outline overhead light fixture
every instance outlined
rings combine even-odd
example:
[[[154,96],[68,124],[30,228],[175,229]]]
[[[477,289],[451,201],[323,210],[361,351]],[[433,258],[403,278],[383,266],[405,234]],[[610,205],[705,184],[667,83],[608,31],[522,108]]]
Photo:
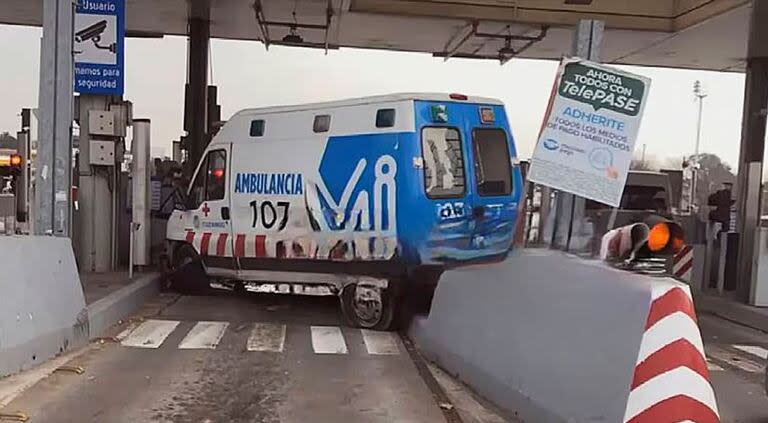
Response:
[[[281,40],[285,43],[297,44],[301,44],[304,43],[304,38],[299,35],[296,27],[292,26],[290,29],[289,34],[288,34]]]
[[[594,0],[565,0],[565,4],[568,5],[591,5],[593,1]]]

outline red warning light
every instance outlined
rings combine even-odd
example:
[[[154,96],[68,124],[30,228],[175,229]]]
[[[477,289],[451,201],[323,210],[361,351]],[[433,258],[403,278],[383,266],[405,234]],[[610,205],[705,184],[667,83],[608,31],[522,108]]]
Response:
[[[22,158],[20,155],[14,154],[10,156],[10,164],[11,166],[18,167],[22,165]]]
[[[224,169],[219,168],[212,170],[212,174],[216,179],[220,179],[224,177],[224,173],[225,173]]]
[[[463,94],[453,93],[451,94],[449,94],[449,98],[455,100],[467,101],[469,97]]]

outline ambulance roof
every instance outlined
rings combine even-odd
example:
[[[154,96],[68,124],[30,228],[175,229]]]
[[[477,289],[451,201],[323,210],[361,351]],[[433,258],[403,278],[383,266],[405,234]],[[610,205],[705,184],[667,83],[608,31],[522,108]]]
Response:
[[[245,114],[249,115],[256,114],[268,114],[312,110],[351,106],[414,100],[470,103],[483,104],[504,105],[501,101],[496,99],[483,97],[468,96],[466,100],[458,100],[450,98],[451,94],[439,93],[398,93],[394,94],[374,96],[324,102],[294,105],[276,106],[246,109],[240,111],[235,115]]]

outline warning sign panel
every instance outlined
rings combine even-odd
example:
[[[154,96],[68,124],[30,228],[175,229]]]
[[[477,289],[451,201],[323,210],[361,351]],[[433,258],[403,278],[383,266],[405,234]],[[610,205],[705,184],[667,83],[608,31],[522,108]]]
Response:
[[[562,61],[540,136],[532,158],[529,179],[534,182],[613,206],[619,206],[650,85],[650,79],[577,58],[567,58]]]

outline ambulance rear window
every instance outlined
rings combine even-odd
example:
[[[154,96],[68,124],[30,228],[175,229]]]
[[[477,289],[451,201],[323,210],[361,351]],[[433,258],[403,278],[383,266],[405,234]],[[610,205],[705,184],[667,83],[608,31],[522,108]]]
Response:
[[[424,181],[427,197],[431,199],[452,198],[462,197],[465,192],[464,158],[460,133],[457,128],[447,127],[423,127],[422,132],[422,153],[424,168]]]
[[[509,149],[505,132],[499,128],[478,129],[473,130],[474,159],[477,188],[480,196],[495,196],[510,195],[512,191],[512,172]]]
[[[264,135],[265,121],[261,119],[257,120],[253,120],[251,121],[250,130],[250,136],[255,137],[260,137]]]

